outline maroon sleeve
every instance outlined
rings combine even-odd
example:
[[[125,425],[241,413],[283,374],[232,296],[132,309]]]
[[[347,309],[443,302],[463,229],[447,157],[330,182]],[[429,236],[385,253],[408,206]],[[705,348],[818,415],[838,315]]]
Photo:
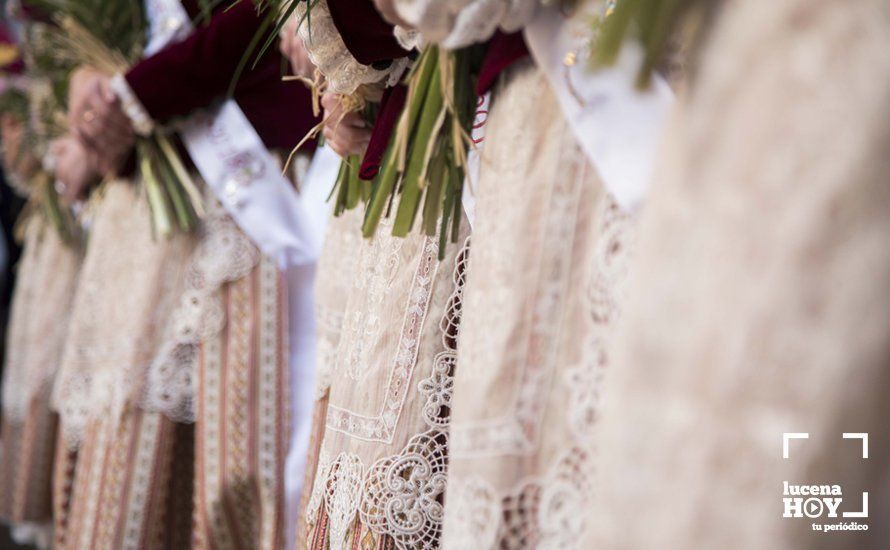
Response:
[[[370,0],[328,0],[328,6],[333,22],[350,53],[360,63],[366,65],[373,65],[406,56],[408,52],[401,47],[393,35],[394,27],[385,21],[379,14]]]
[[[11,15],[17,18],[23,18],[35,22],[47,24],[54,24],[51,15],[38,6],[31,5],[33,4],[27,0],[23,0],[17,7],[19,9],[15,9],[15,5],[7,6],[7,16]]]
[[[126,75],[126,79],[149,113],[155,120],[166,121],[176,116],[184,115],[197,108],[205,106],[228,90],[237,67],[253,37],[260,27],[262,17],[250,2],[239,2],[233,8],[216,13],[208,24],[198,26],[191,36],[181,42],[172,45],[136,64]],[[246,71],[238,85],[242,86],[251,80],[251,71]]]
[[[163,123],[209,105],[225,96],[229,90],[235,73],[256,33],[260,30],[264,17],[250,1],[241,1],[230,8],[217,11],[207,24],[197,26],[193,34],[134,65],[125,76],[130,86],[151,117]],[[251,54],[234,89],[234,97],[267,146],[271,148],[292,148],[317,123],[311,113],[310,92],[299,82],[281,82],[283,60],[278,51],[277,44],[273,44],[254,67],[255,54]]]
[[[400,83],[385,90],[381,101],[368,146],[359,171],[360,178],[364,180],[373,180],[379,172],[384,154],[389,145],[393,131],[404,108],[407,98],[407,86]]]
[[[527,57],[529,53],[522,32],[506,34],[498,30],[490,40],[484,57],[476,87],[476,93],[481,96],[488,92],[496,82],[501,73],[514,63]]]

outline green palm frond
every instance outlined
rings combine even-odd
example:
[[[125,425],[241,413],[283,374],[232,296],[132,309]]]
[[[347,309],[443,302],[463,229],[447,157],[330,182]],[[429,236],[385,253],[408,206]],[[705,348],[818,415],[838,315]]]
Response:
[[[671,49],[678,41],[695,46],[699,44],[714,13],[721,6],[722,0],[618,0],[613,13],[602,24],[600,37],[597,43],[597,49],[592,59],[594,66],[610,65],[615,62],[622,46],[628,40],[637,41],[642,47],[645,54],[639,71],[638,84],[642,87],[648,86],[653,72],[661,66],[672,53]]]

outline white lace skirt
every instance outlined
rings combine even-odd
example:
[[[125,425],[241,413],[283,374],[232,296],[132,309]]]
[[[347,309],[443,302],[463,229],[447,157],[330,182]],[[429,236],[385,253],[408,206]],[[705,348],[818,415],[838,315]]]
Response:
[[[443,548],[483,548],[589,548],[582,534],[592,494],[592,438],[597,415],[600,378],[609,363],[609,336],[618,311],[618,285],[622,279],[633,221],[618,209],[579,149],[543,74],[526,61],[510,69],[494,94],[482,157],[472,255],[467,273],[453,397],[448,485],[446,497]]]
[[[67,342],[60,372],[54,389],[53,404],[62,417],[62,428],[68,445],[76,446],[89,423],[109,415],[119,415],[126,404],[139,405],[146,388],[148,369],[162,348],[175,306],[179,303],[186,283],[187,268],[194,248],[195,236],[178,233],[169,238],[154,235],[150,212],[141,187],[129,181],[115,181],[108,185],[95,211],[80,279],[74,299]]]
[[[337,236],[340,231],[355,235],[355,247],[342,252],[354,267],[345,271],[331,270],[337,263],[326,249],[317,275],[323,289],[341,293],[337,295],[318,294],[318,308],[342,319],[340,332],[334,337],[321,326],[320,343],[320,381],[318,422],[325,425],[313,429],[318,447],[307,477],[313,484],[304,513],[304,532],[299,534],[300,543],[313,548],[345,548],[360,544],[365,547],[436,548],[439,543],[447,461],[447,424],[450,381],[453,371],[460,282],[468,247],[450,243],[444,261],[438,261],[437,239],[414,234],[405,239],[391,237],[391,221],[385,219],[373,240],[360,239],[360,215],[350,214],[353,223],[332,224],[325,247],[338,247],[345,241]],[[394,491],[393,482],[405,475],[413,480]],[[390,514],[388,510],[402,508],[406,514]],[[344,284],[327,286],[328,277]]]
[[[51,518],[50,484],[52,473],[57,424],[56,414],[50,409],[50,394],[64,345],[71,302],[80,266],[81,254],[77,246],[64,243],[39,212],[28,221],[8,331],[3,389],[3,424],[0,436],[0,493],[6,497],[0,500],[0,517],[9,522],[48,524]]]

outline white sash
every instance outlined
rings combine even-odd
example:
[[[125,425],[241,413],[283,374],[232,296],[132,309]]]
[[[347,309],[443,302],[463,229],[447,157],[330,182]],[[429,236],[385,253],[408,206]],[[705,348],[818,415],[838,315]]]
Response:
[[[462,196],[462,205],[468,220],[471,230],[474,226],[476,205],[477,187],[480,175],[481,161],[481,154],[484,144],[491,95],[490,91],[479,98],[473,121],[473,125],[470,133],[474,146],[469,149],[467,157],[467,167]]]
[[[674,95],[665,80],[656,74],[651,88],[643,92],[636,89],[635,80],[642,56],[641,50],[634,44],[625,44],[617,62],[613,67],[592,71],[587,67],[587,60],[579,58],[573,66],[565,66],[566,53],[579,50],[578,38],[586,33],[573,32],[573,25],[590,25],[584,17],[567,18],[554,6],[541,7],[524,32],[528,47],[539,68],[545,73],[566,118],[581,147],[599,173],[606,187],[625,210],[634,211],[644,199],[653,174],[655,159],[667,116],[674,100]]]
[[[197,113],[180,124],[180,135],[193,161],[204,180],[238,225],[263,253],[277,262],[280,267],[313,263],[319,255],[323,238],[323,229],[312,223],[306,211],[314,205],[304,204],[289,181],[281,173],[280,167],[235,101],[227,98],[220,106]],[[150,56],[173,42],[186,38],[193,30],[189,16],[179,0],[145,0],[150,26],[150,34],[145,53]]]

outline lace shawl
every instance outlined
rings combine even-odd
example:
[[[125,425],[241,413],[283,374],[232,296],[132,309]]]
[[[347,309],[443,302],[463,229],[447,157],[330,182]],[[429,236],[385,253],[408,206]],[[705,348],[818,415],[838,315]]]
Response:
[[[63,434],[70,445],[78,444],[88,423],[103,416],[120,410],[124,404],[138,401],[145,389],[146,372],[164,343],[173,311],[185,287],[188,261],[194,248],[194,236],[178,234],[169,239],[158,239],[153,235],[150,211],[139,186],[128,180],[108,183],[94,214],[88,246],[72,307],[68,338],[53,396],[53,406],[61,414]]]
[[[2,400],[4,418],[11,422],[19,422],[24,420],[35,397],[50,390],[63,354],[72,300],[77,283],[82,251],[62,241],[57,232],[43,216],[31,216],[27,222],[22,255],[18,265],[18,274],[8,328]]]
[[[361,209],[352,209],[337,217],[332,217],[329,223],[324,245],[318,264],[318,272],[321,276],[316,277],[315,289],[316,341],[317,354],[316,363],[316,400],[326,397],[331,387],[333,372],[337,363],[337,352],[345,321],[345,312],[350,289],[353,283],[353,275],[356,271],[361,248],[362,238],[360,230],[362,215]]]

